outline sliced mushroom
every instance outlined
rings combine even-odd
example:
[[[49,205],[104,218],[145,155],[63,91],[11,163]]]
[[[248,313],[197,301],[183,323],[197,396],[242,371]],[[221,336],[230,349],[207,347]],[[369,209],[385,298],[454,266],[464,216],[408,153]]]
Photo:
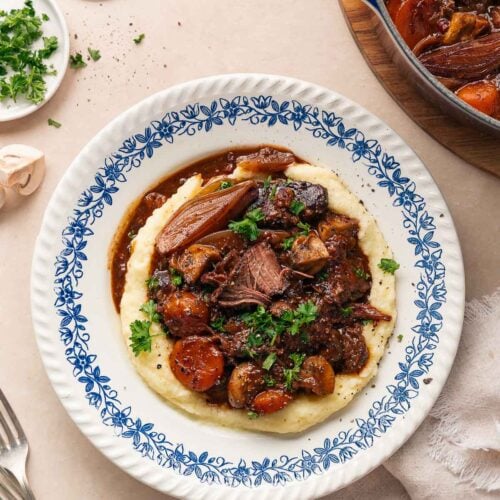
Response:
[[[340,214],[330,214],[318,224],[318,232],[320,237],[323,241],[327,241],[329,239],[335,234],[346,234],[351,233],[358,229],[358,222],[356,220]]]
[[[236,366],[231,374],[228,385],[228,399],[231,406],[235,408],[242,408],[252,401],[256,394],[260,392],[265,386],[263,378],[264,371],[254,364],[249,362],[245,362]]]
[[[192,284],[196,282],[207,268],[210,262],[215,262],[221,258],[220,252],[215,248],[211,246],[198,244],[193,244],[186,249],[180,254],[175,254],[171,260],[171,267],[181,272],[186,282]]]
[[[321,396],[333,393],[335,386],[335,374],[333,369],[329,362],[322,356],[310,356],[305,359],[301,367],[298,379],[295,383],[296,387],[302,388],[308,390],[317,395]]]
[[[290,261],[293,268],[306,273],[314,275],[320,271],[328,261],[329,255],[327,248],[321,239],[315,233],[310,233],[306,236],[299,236],[294,242],[290,254]]]

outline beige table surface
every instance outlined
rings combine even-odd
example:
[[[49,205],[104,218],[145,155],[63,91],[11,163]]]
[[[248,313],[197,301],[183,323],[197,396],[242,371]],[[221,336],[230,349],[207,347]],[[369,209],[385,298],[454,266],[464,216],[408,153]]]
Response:
[[[30,144],[45,151],[47,162],[47,175],[41,189],[29,199],[9,198],[9,204],[0,213],[0,385],[11,401],[30,439],[31,449],[29,476],[38,498],[43,500],[82,499],[159,499],[164,497],[128,476],[104,458],[82,435],[61,406],[46,377],[36,346],[30,319],[29,279],[33,246],[47,202],[64,171],[83,146],[116,115],[150,94],[182,81],[213,74],[233,72],[259,72],[289,75],[329,87],[355,100],[383,119],[400,134],[424,161],[444,194],[456,223],[464,254],[468,299],[490,293],[500,282],[500,180],[467,164],[439,145],[411,122],[385,92],[366,65],[349,33],[336,0],[107,0],[103,1],[59,0],[70,30],[72,50],[85,51],[90,46],[101,50],[102,59],[77,72],[69,68],[61,87],[53,100],[32,116],[15,122],[0,124],[0,145],[16,142]],[[343,494],[330,497],[356,500],[370,498],[370,485],[381,480],[387,484],[387,498],[408,498],[399,483],[380,468]],[[146,35],[144,42],[137,47],[131,39],[143,31]],[[49,116],[63,124],[59,130],[46,125]]]

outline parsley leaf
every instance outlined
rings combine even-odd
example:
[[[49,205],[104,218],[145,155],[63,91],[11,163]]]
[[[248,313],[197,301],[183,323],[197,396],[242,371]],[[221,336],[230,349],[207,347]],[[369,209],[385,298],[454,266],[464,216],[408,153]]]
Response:
[[[56,128],[60,128],[62,126],[61,123],[57,122],[58,121],[51,119],[53,118],[48,118],[48,125]]]
[[[182,285],[183,281],[183,276],[181,272],[177,270],[172,268],[173,269],[170,269],[171,282],[174,286],[178,287]]]
[[[288,390],[292,389],[293,382],[297,379],[300,371],[301,366],[304,360],[306,355],[297,353],[292,353],[289,357],[293,362],[294,364],[292,368],[287,368],[283,370],[284,374],[285,381],[285,385]]]
[[[299,201],[294,199],[291,203],[289,209],[291,213],[297,216],[305,209],[305,204]]]
[[[400,333],[397,337],[399,344],[403,339],[403,335],[401,334]]]
[[[94,62],[98,61],[101,57],[100,50],[96,49],[93,49],[89,47],[87,48],[90,57]]]
[[[343,317],[348,317],[352,314],[353,310],[353,308],[348,306],[349,307],[342,307],[341,306],[340,311]]]
[[[135,44],[140,44],[143,40],[145,38],[145,34],[143,32],[133,39],[133,40]]]
[[[274,353],[270,353],[263,362],[262,367],[264,370],[269,371],[275,362],[277,358],[277,355]]]
[[[224,318],[221,316],[214,321],[210,324],[210,325],[212,329],[220,332],[224,332],[225,330],[224,326],[225,322]]]
[[[281,319],[286,325],[286,329],[291,335],[295,335],[299,333],[304,325],[314,322],[317,316],[317,306],[312,301],[308,301],[299,305],[294,311],[286,311],[282,314]]]
[[[153,300],[149,300],[149,301],[145,303],[140,307],[140,311],[144,313],[148,316],[149,322],[159,322],[160,320],[160,315],[157,311],[157,305],[155,301]]]
[[[400,265],[396,261],[392,259],[382,258],[379,264],[378,263],[378,267],[384,271],[385,273],[394,274],[397,269],[399,269]]]
[[[253,411],[249,411],[248,413],[247,411],[247,417],[251,420],[257,419],[259,416],[259,414]]]
[[[151,276],[145,280],[145,282],[149,290],[152,290],[150,291],[157,289],[159,286],[159,279],[155,276]]]
[[[365,280],[369,280],[370,279],[370,275],[367,273],[361,268],[357,268],[354,270],[354,274],[358,277]]]
[[[300,221],[297,225],[298,228],[302,230],[301,231],[300,234],[306,236],[308,235],[311,230],[311,226],[307,223],[301,222]]]
[[[230,181],[222,181],[220,184],[219,190],[223,190],[232,187],[233,183]]]
[[[49,17],[46,13],[42,13],[42,20],[46,22],[47,20],[48,22],[50,18]]]
[[[282,248],[285,250],[289,250],[291,249],[296,238],[294,235],[283,240],[282,244]]]
[[[264,182],[263,185],[263,187],[266,191],[271,185],[272,177],[270,176],[268,176]]]
[[[70,55],[70,67],[74,69],[80,69],[86,67],[87,65],[83,58],[82,53],[78,52],[73,55]]]
[[[263,379],[267,387],[273,387],[276,383],[276,382],[271,375],[267,374],[264,374]]]
[[[141,352],[151,352],[151,340],[152,338],[149,330],[152,322],[146,320],[142,321],[136,320],[130,324],[131,334],[129,338],[131,342],[130,346],[137,357]]]
[[[245,237],[251,241],[256,241],[260,233],[257,223],[263,220],[265,216],[260,208],[255,208],[255,209],[248,211],[245,216],[241,221],[231,221],[228,226],[230,230]]]

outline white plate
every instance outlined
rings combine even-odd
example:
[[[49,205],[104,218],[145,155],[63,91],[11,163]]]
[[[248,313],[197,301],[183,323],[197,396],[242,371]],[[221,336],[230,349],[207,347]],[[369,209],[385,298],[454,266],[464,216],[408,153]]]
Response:
[[[46,60],[48,64],[52,64],[58,73],[53,76],[46,76],[45,79],[47,85],[47,89],[44,100],[38,104],[34,104],[20,96],[15,103],[11,99],[0,101],[0,122],[8,121],[20,118],[28,115],[37,110],[49,101],[59,87],[61,83],[67,68],[69,56],[69,36],[68,31],[64,17],[55,0],[33,0],[33,5],[37,14],[41,16],[45,12],[49,17],[48,21],[42,23],[43,31],[43,36],[57,36],[59,43],[58,48],[50,58]],[[1,5],[1,9],[9,11],[14,8],[22,8],[24,4],[24,0],[2,0]],[[35,45],[36,48],[44,46],[41,39]]]
[[[64,175],[47,209],[34,255],[32,279],[32,311],[39,346],[48,373],[58,395],[77,425],[102,452],[128,473],[157,489],[184,498],[238,499],[254,496],[273,500],[318,497],[349,484],[383,462],[415,431],[435,401],[448,375],[460,337],[464,302],[463,269],[460,248],[449,212],[437,188],[423,164],[393,131],[358,105],[329,90],[290,78],[261,75],[224,75],[179,85],[150,97],[115,119],[86,146]],[[373,386],[363,391],[342,411],[310,431],[287,437],[232,430],[193,420],[158,398],[139,378],[128,359],[111,299],[107,252],[112,236],[127,206],[159,178],[185,164],[225,148],[263,143],[283,145],[310,162],[326,165],[338,172],[378,221],[401,266],[397,274],[398,321]]]

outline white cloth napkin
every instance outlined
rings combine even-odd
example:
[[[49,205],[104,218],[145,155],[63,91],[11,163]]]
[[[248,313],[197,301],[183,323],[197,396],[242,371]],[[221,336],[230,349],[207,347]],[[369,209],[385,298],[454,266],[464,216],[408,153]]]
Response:
[[[478,499],[490,500],[500,498],[500,288],[496,293],[481,300],[474,300],[466,305],[464,328],[456,360],[446,385],[430,414],[410,440],[392,457],[384,465],[386,470],[379,468],[361,481],[332,496],[332,500],[380,498],[386,500],[406,499],[417,500]],[[400,481],[406,492],[388,478],[387,470]]]

